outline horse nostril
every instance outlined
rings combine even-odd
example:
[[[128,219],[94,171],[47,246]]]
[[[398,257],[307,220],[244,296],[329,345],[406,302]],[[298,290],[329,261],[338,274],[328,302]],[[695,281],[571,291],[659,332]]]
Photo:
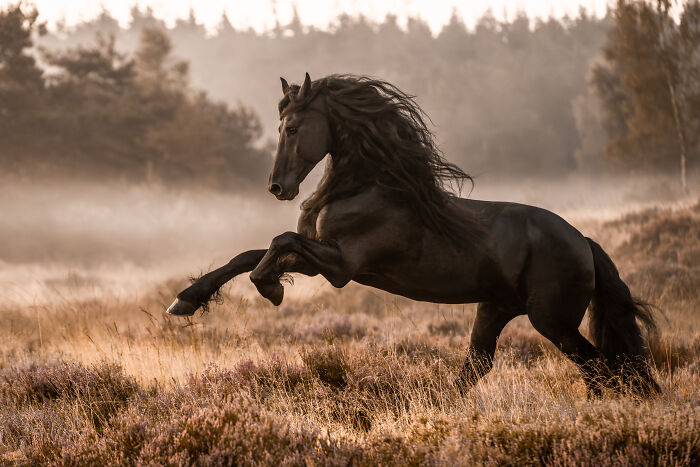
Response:
[[[273,194],[277,196],[281,194],[282,192],[282,186],[276,183],[272,183],[269,187],[269,191]]]

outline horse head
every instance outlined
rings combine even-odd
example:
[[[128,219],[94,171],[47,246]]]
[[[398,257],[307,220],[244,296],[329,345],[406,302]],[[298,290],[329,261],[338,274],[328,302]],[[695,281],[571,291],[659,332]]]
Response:
[[[309,173],[329,152],[332,140],[330,127],[323,99],[318,99],[318,90],[313,90],[310,77],[307,72],[302,86],[289,85],[284,78],[280,78],[284,95],[280,107],[279,139],[273,168],[269,178],[268,190],[280,200],[293,200],[299,192],[299,186]]]

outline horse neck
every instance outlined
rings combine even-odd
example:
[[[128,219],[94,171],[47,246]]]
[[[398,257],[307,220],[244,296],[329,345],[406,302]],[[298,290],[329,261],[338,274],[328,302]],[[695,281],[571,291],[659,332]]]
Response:
[[[335,152],[330,153],[330,158],[322,178],[314,192],[304,203],[304,209],[318,212],[325,205],[331,202],[351,196],[370,187],[375,182],[362,163],[360,158],[353,157],[350,153]]]

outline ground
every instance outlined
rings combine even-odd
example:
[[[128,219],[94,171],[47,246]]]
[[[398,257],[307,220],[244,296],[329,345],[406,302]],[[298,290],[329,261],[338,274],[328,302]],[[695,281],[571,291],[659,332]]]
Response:
[[[245,275],[226,287],[219,303],[213,303],[208,313],[185,320],[163,314],[174,294],[188,282],[180,277],[159,280],[126,293],[84,273],[69,271],[59,279],[45,280],[34,289],[21,286],[25,294],[0,306],[0,460],[22,464],[232,464],[249,463],[373,465],[379,464],[514,465],[699,465],[700,455],[700,201],[642,210],[602,221],[580,220],[576,225],[608,250],[635,294],[658,305],[659,334],[652,339],[651,350],[663,394],[648,401],[610,394],[590,400],[575,367],[533,330],[525,316],[510,322],[500,339],[493,371],[468,393],[462,396],[453,383],[465,356],[475,305],[451,306],[414,302],[361,286],[337,290],[320,281],[297,279],[282,307],[275,308],[256,296]]]

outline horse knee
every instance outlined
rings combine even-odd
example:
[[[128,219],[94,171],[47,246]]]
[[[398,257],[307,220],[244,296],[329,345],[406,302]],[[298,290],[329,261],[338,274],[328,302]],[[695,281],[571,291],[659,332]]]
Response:
[[[296,235],[298,235],[293,232],[289,231],[278,235],[274,237],[272,241],[269,250],[276,251],[286,249],[296,240]]]

